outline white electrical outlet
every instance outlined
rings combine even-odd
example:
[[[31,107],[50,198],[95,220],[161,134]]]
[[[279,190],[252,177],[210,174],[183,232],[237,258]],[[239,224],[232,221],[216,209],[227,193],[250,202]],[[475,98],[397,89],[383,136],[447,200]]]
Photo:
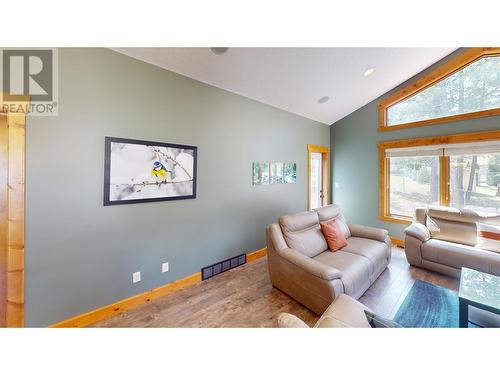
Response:
[[[136,283],[141,281],[141,274],[139,270],[138,272],[134,272],[132,275],[132,279],[133,283]]]
[[[162,264],[162,273],[168,272],[169,270],[169,263],[167,262],[163,263]]]

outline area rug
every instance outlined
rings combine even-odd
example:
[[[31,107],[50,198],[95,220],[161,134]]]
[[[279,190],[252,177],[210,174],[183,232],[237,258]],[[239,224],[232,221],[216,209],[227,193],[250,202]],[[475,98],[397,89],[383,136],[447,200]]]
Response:
[[[410,328],[458,328],[458,317],[459,305],[457,293],[453,291],[422,281],[416,280],[396,314],[394,320],[403,327]]]

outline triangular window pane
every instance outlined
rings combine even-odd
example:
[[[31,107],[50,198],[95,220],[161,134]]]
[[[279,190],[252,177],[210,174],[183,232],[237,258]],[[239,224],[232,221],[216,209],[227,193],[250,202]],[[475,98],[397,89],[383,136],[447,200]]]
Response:
[[[474,112],[500,108],[500,56],[489,56],[480,59],[468,65],[429,87],[387,108],[387,126],[392,126]]]

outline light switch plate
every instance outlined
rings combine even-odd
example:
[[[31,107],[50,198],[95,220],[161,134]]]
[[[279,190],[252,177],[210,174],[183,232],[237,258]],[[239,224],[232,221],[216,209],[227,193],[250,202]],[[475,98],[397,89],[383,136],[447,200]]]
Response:
[[[133,283],[136,283],[141,281],[141,274],[139,270],[138,272],[134,272],[132,275],[132,279]]]
[[[169,271],[169,263],[167,262],[163,263],[162,264],[162,272],[164,273]]]

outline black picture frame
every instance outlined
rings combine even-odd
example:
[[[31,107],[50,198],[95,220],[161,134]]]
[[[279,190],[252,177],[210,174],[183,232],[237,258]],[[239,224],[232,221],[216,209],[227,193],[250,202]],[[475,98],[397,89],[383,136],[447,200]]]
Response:
[[[150,141],[105,136],[105,149],[104,172],[104,186],[103,205],[106,206],[130,204],[155,202],[177,200],[192,199],[196,199],[197,179],[197,146],[184,145],[178,144]],[[136,144],[148,146],[154,146],[184,149],[193,151],[193,185],[192,194],[179,196],[152,198],[121,200],[110,200],[110,186],[111,152],[111,143],[121,143]]]

